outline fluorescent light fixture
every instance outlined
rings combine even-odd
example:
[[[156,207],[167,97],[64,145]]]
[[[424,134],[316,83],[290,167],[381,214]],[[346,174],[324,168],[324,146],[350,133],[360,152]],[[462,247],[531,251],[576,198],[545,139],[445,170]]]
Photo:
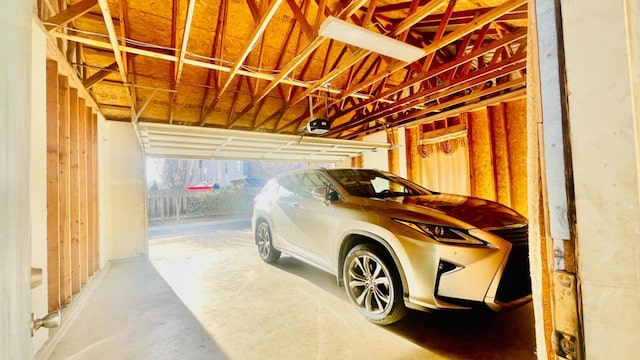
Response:
[[[411,63],[426,55],[423,49],[410,45],[398,40],[383,35],[337,18],[330,15],[321,25],[319,31],[319,35],[380,54],[406,62]]]

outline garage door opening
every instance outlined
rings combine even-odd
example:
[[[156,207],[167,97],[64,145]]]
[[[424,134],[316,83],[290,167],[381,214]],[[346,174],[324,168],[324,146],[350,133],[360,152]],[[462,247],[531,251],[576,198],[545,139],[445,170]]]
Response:
[[[147,172],[147,217],[149,226],[190,222],[204,222],[218,219],[238,217],[251,217],[253,199],[268,179],[286,171],[310,166],[299,162],[266,162],[231,160],[205,160],[162,158],[148,158],[146,162]],[[317,164],[313,166],[332,166],[332,164]]]

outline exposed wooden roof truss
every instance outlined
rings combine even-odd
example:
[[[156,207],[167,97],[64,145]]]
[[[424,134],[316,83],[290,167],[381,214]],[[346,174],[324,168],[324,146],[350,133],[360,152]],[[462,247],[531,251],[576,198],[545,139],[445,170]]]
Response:
[[[388,127],[419,124],[453,112],[523,96],[526,75],[526,0],[225,0],[178,0],[155,2],[139,0],[39,0],[38,14],[50,36],[57,38],[60,47],[107,119],[301,135],[311,116],[329,116],[333,130],[323,136],[352,139]],[[318,35],[320,26],[329,15],[424,49],[424,57],[413,63],[407,63]]]

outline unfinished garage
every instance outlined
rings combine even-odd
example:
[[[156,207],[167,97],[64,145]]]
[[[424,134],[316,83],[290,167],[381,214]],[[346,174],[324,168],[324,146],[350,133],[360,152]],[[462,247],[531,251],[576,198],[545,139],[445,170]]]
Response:
[[[0,133],[2,187],[0,214],[1,263],[0,358],[281,358],[586,359],[634,359],[640,334],[640,141],[638,103],[640,63],[640,6],[631,0],[604,5],[600,1],[506,0],[416,0],[412,1],[338,0],[179,0],[154,2],[126,0],[41,0],[3,5],[0,39],[5,54],[0,87],[3,129]],[[531,302],[498,316],[466,312],[414,313],[390,326],[375,325],[359,317],[333,276],[288,256],[275,265],[261,263],[250,227],[212,231],[189,243],[151,243],[148,238],[145,160],[152,157],[293,162],[309,167],[374,168],[390,172],[434,191],[484,198],[511,208],[528,219],[527,261],[531,282]],[[196,283],[180,277],[174,260],[202,278]],[[151,245],[162,251],[149,260]]]

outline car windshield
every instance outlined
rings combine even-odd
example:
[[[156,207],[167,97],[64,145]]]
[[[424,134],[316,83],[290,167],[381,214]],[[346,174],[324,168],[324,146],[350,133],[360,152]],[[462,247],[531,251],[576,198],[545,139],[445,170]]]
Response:
[[[333,169],[326,172],[341,185],[350,195],[355,196],[373,198],[381,198],[407,196],[428,195],[433,193],[410,181],[389,173],[384,173],[376,170],[354,169]]]

